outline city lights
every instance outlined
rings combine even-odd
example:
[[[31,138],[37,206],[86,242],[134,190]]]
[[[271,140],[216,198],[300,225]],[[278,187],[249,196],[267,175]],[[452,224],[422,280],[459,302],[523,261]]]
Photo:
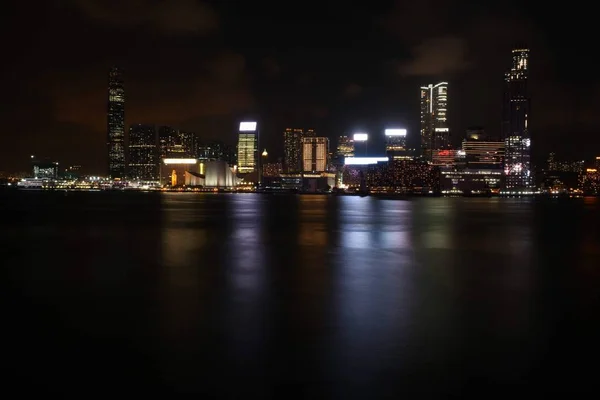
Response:
[[[368,134],[366,133],[356,133],[353,135],[353,139],[356,143],[356,141],[367,141],[368,139]]]
[[[181,165],[185,164],[187,165],[192,164],[196,164],[198,160],[191,158],[179,159],[167,158],[162,160],[165,165]]]
[[[376,164],[379,162],[386,162],[388,161],[388,157],[346,157],[344,161],[345,166],[346,165],[365,165]]]
[[[406,136],[407,134],[407,130],[405,129],[385,129],[385,135],[388,136]]]
[[[252,132],[256,131],[257,123],[258,122],[240,122],[239,129],[240,132]]]

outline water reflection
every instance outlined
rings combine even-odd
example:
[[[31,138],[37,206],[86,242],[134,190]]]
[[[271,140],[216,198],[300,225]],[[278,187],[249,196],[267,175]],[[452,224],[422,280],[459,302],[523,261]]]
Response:
[[[299,218],[301,222],[299,227],[298,244],[301,246],[326,246],[328,241],[329,235],[326,223],[328,216],[327,202],[331,201],[329,196],[299,196]]]
[[[334,286],[335,301],[332,316],[336,322],[334,336],[332,340],[332,357],[335,363],[332,367],[338,379],[349,379],[348,392],[343,391],[337,395],[348,395],[355,389],[386,378],[385,374],[398,369],[406,362],[406,352],[399,345],[409,334],[414,305],[413,296],[412,251],[409,236],[405,233],[410,229],[412,202],[390,202],[369,198],[347,197],[340,204],[340,247],[336,264]]]
[[[596,380],[594,365],[598,357],[600,261],[600,216],[597,199],[526,201],[515,199],[416,199],[398,202],[367,197],[184,194],[89,193],[69,194],[15,192],[12,199],[4,199],[7,229],[3,230],[3,292],[8,301],[3,317],[10,337],[7,363],[24,377],[21,388],[38,381],[64,391],[64,376],[72,377],[67,389],[80,382],[82,388],[104,386],[113,392],[125,386],[139,392],[198,393],[213,397],[267,397],[396,398],[404,392],[431,394],[495,393],[496,388],[508,388],[512,394],[519,392],[524,381],[529,387],[573,390]]]

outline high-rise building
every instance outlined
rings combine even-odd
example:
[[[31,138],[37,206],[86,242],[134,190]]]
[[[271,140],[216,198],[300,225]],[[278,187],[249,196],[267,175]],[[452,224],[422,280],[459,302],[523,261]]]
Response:
[[[149,180],[154,181],[159,179],[160,167],[160,163],[158,145],[158,138],[156,129],[154,125],[135,124],[130,126],[129,131],[128,158],[128,176],[132,179]]]
[[[238,157],[238,171],[241,173],[251,173],[257,171],[259,167],[258,146],[258,137],[257,122],[241,122],[239,126],[237,151]]]
[[[386,145],[386,153],[390,156],[404,156],[408,155],[407,142],[407,129],[385,129]]]
[[[529,49],[521,48],[512,50],[512,65],[510,71],[505,74],[505,87],[503,107],[503,117],[502,132],[506,147],[504,168],[505,178],[505,188],[509,190],[519,190],[531,188],[533,184],[533,177],[531,172],[530,151],[531,140],[528,125],[530,102],[527,89],[529,65]]]
[[[325,137],[306,137],[302,139],[303,151],[303,172],[325,172],[327,169],[327,162],[329,147],[329,139]]]
[[[595,168],[600,171],[600,156],[597,156],[595,160]]]
[[[336,154],[337,157],[354,157],[355,153],[355,148],[353,139],[350,137],[343,135],[344,136],[339,136]]]
[[[439,82],[441,83],[427,85],[420,88],[421,127],[421,150],[424,158],[431,161],[432,151],[451,149],[450,132],[447,118],[448,96],[448,82]]]
[[[125,117],[124,113],[125,99],[124,84],[121,69],[114,67],[109,71],[108,94],[107,129],[108,174],[110,178],[123,178],[125,174]]]
[[[462,149],[464,153],[466,163],[468,168],[486,168],[501,169],[503,164],[505,152],[505,141],[490,140],[485,132],[482,128],[471,128],[467,130],[466,137],[462,143]]]
[[[182,131],[180,130],[178,134],[179,141],[182,147],[186,157],[197,158],[198,148],[198,142],[196,134],[193,132]]]
[[[302,129],[298,129],[286,128],[284,131],[284,161],[285,171],[288,173],[294,173],[302,171],[302,138],[304,133]]]
[[[314,129],[308,129],[304,132],[303,137],[316,137],[316,133]]]
[[[160,126],[158,129],[158,142],[160,158],[194,158],[198,157],[198,147],[195,133],[190,132],[180,131],[169,126]]]

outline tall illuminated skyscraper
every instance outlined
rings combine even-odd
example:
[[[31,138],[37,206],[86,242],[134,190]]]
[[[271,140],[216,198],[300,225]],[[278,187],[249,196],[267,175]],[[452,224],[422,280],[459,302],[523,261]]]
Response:
[[[447,118],[448,96],[448,82],[439,82],[441,83],[427,85],[420,88],[421,128],[421,146],[422,156],[429,161],[432,159],[432,152],[436,150],[443,150],[451,148],[450,133]]]
[[[325,137],[306,137],[302,139],[303,151],[303,172],[325,172],[327,169],[327,163],[329,147],[329,139]]]
[[[128,175],[131,179],[150,180],[154,181],[159,179],[159,171],[160,167],[158,143],[158,138],[155,126],[149,125],[136,124],[129,127],[128,160]]]
[[[125,175],[125,117],[124,113],[125,99],[124,84],[121,69],[114,67],[109,71],[108,94],[107,128],[108,174],[110,178],[123,178]]]
[[[241,173],[251,173],[257,171],[259,167],[258,150],[258,139],[257,122],[241,122],[239,127],[237,151],[238,157],[237,161],[238,163],[238,171]]]
[[[304,133],[302,129],[295,129],[287,128],[284,132],[284,157],[285,173],[294,173],[302,171],[302,138]]]
[[[531,141],[528,126],[528,122],[530,106],[530,99],[527,91],[529,63],[529,49],[522,48],[512,50],[512,67],[505,75],[505,89],[504,93],[502,134],[505,142],[505,161],[504,165],[505,181],[505,190],[517,190],[530,189],[533,185],[533,177],[531,173],[530,152]]]

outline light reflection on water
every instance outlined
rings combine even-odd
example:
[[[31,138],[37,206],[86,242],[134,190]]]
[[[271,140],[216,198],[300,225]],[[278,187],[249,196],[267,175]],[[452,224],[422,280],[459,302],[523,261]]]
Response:
[[[97,386],[96,377],[101,375],[103,383],[181,392],[192,391],[222,397],[254,394],[287,398],[292,392],[304,397],[382,397],[415,389],[423,393],[462,393],[469,388],[490,389],[524,384],[543,385],[549,380],[570,389],[579,377],[592,382],[592,373],[583,366],[596,361],[600,276],[600,213],[597,200],[535,202],[512,199],[416,199],[409,201],[380,200],[371,197],[163,194],[76,194],[55,199],[52,193],[20,193],[13,199],[5,199],[7,229],[0,232],[6,249],[3,266],[11,308],[34,303],[13,315],[28,315],[26,320],[7,315],[5,323],[18,329],[12,341],[29,345],[28,360],[64,358],[66,367],[55,367],[57,376],[73,376],[86,387]],[[8,356],[7,361],[19,371],[18,357]],[[56,341],[40,334],[56,331]],[[114,367],[97,370],[103,361]]]

